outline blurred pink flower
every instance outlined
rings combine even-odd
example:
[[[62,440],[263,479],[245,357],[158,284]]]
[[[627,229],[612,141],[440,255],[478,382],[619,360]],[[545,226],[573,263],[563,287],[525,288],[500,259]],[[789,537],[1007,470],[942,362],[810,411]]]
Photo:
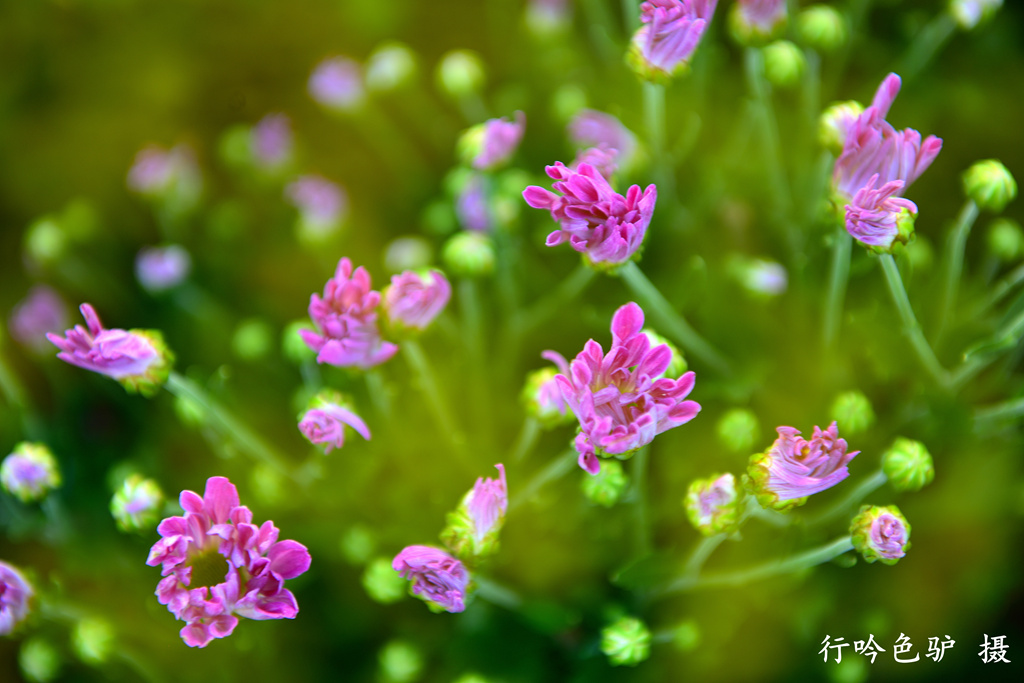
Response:
[[[0,560],[0,635],[6,635],[12,632],[16,625],[27,617],[29,613],[29,602],[34,594],[33,589],[17,569],[4,561]]]
[[[874,188],[879,176],[875,174],[869,180],[867,184],[857,192],[850,204],[845,207],[846,214],[845,225],[850,235],[865,245],[884,251],[889,251],[896,240],[907,244],[912,233],[912,220],[917,211],[916,204],[899,196],[904,184],[901,180],[892,181],[879,188]]]
[[[617,150],[609,147],[602,142],[599,146],[586,148],[578,152],[574,160],[571,164],[569,168],[573,170],[578,170],[581,164],[586,164],[592,166],[606,179],[610,180],[616,171],[618,167],[616,159],[619,155]]]
[[[679,72],[687,67],[715,11],[717,0],[650,0],[640,5],[642,25],[633,36],[629,54],[629,61],[640,75],[651,80],[663,80]]]
[[[161,247],[144,247],[138,252],[135,262],[135,270],[136,276],[141,285],[149,292],[157,293],[174,287],[184,281],[191,269],[191,258],[187,250],[178,245],[168,245]]]
[[[284,165],[291,157],[294,144],[290,120],[287,115],[280,113],[266,115],[252,128],[250,142],[253,159],[259,167],[268,170],[274,170]]]
[[[515,121],[508,121],[505,117],[490,119],[483,124],[483,137],[480,151],[472,161],[473,168],[480,170],[491,170],[505,163],[516,151],[525,131],[526,119],[523,112],[517,111],[515,115]]]
[[[616,152],[616,162],[628,167],[636,150],[637,140],[633,133],[622,124],[616,117],[600,111],[589,109],[582,109],[571,119],[567,130],[570,140],[578,147],[583,148],[592,147],[606,149],[609,153]]]
[[[316,395],[301,417],[298,427],[302,433],[311,443],[325,446],[325,455],[335,448],[341,448],[344,444],[345,426],[351,427],[368,441],[371,437],[370,431],[365,422],[351,409],[351,405],[340,393],[330,390],[325,390]]]
[[[459,560],[436,548],[428,546],[415,545],[404,548],[393,560],[392,567],[404,578],[413,580],[412,593],[426,601],[433,611],[462,612],[465,608],[465,599],[469,582],[469,575],[464,566]]]
[[[451,293],[451,286],[444,274],[437,270],[431,270],[426,273],[420,273],[413,271],[405,271],[400,274],[392,276],[391,283],[383,292],[383,307],[391,325],[400,329],[423,331],[443,311],[450,299]]]
[[[491,229],[493,223],[488,198],[486,182],[481,174],[473,174],[463,185],[456,198],[455,211],[459,222],[464,229],[479,232],[485,232]]]
[[[361,67],[357,62],[345,57],[338,56],[323,60],[315,68],[308,81],[308,90],[313,99],[326,108],[337,111],[345,111],[357,108],[364,100],[365,92]]]
[[[10,315],[9,326],[12,337],[21,344],[37,352],[50,348],[45,335],[49,332],[58,332],[66,328],[68,323],[68,314],[67,305],[56,291],[45,285],[37,285],[32,288],[24,299],[15,306]]]
[[[300,177],[288,184],[285,189],[285,195],[289,202],[299,210],[303,223],[312,231],[319,234],[331,232],[344,222],[348,211],[348,197],[343,188],[337,184],[319,175],[307,174]]]

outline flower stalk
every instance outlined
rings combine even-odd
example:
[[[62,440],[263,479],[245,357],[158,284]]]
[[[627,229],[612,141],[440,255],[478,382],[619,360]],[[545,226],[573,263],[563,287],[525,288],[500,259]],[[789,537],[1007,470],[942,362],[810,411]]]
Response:
[[[944,332],[949,321],[956,303],[959,282],[962,275],[966,243],[971,229],[979,214],[979,207],[975,201],[969,198],[965,203],[949,236],[943,287],[943,301],[939,326],[939,337]]]

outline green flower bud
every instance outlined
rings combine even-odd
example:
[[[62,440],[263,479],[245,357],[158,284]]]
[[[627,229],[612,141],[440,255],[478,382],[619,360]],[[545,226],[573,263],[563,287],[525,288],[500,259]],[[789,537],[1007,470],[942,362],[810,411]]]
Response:
[[[24,234],[24,249],[27,255],[33,262],[43,265],[52,265],[58,262],[65,254],[68,243],[68,238],[59,224],[53,219],[49,217],[44,217],[31,224]]]
[[[485,81],[485,72],[482,61],[476,53],[466,50],[456,50],[448,52],[444,55],[438,65],[436,73],[437,85],[444,92],[455,99],[459,99],[478,92],[482,89]]]
[[[709,478],[696,480],[690,484],[687,494],[683,501],[689,520],[696,529],[706,536],[729,532],[737,528],[740,512],[740,500],[735,483],[734,476],[730,473],[713,475]]]
[[[789,41],[781,40],[771,43],[762,49],[765,63],[765,75],[769,82],[780,88],[791,88],[798,84],[802,75],[806,68],[806,59],[800,47]]]
[[[1017,185],[1012,175],[1002,163],[994,159],[990,159],[975,163],[963,175],[963,182],[966,195],[980,207],[998,213],[1017,195]]]
[[[240,169],[251,167],[253,160],[251,141],[251,127],[243,124],[239,124],[231,127],[221,135],[218,145],[218,154],[225,164],[233,168]]]
[[[649,657],[651,641],[651,633],[642,621],[633,617],[623,617],[602,630],[601,649],[614,666],[635,666]]]
[[[495,263],[495,252],[491,239],[486,235],[474,232],[460,232],[451,237],[445,244],[442,251],[442,258],[449,271],[459,277],[478,277],[488,275],[493,271]]]
[[[392,568],[391,558],[383,557],[378,557],[368,564],[362,576],[362,585],[371,599],[382,604],[389,604],[397,602],[404,598],[408,592],[409,582],[405,579]]]
[[[652,347],[664,344],[668,346],[672,355],[670,363],[665,372],[657,378],[666,377],[672,379],[676,379],[682,376],[688,370],[688,364],[683,354],[678,347],[666,338],[649,328],[641,330],[648,338]]]
[[[754,413],[746,409],[737,408],[727,411],[717,423],[716,430],[719,438],[732,452],[749,452],[759,438],[759,424]]]
[[[38,636],[24,642],[19,651],[18,660],[20,669],[26,680],[35,683],[48,683],[58,677],[61,664],[59,652],[49,641]]]
[[[557,368],[546,367],[529,373],[520,397],[527,414],[539,422],[542,428],[549,429],[565,424],[569,424],[575,421],[575,417],[562,397],[554,378],[559,372]]]
[[[1024,253],[1024,232],[1016,221],[1005,218],[1001,218],[994,221],[989,228],[987,235],[987,246],[990,253],[1003,262],[1010,262],[1019,259]]]
[[[799,14],[797,20],[797,32],[801,40],[809,46],[824,52],[831,52],[846,43],[847,33],[844,16],[830,6],[824,5],[815,5],[808,7]]]
[[[1002,5],[1004,0],[950,0],[949,6],[950,12],[961,29],[966,31],[971,30],[980,24],[989,21]]]
[[[869,399],[859,391],[853,390],[838,395],[832,404],[831,415],[833,420],[837,422],[846,434],[854,434],[866,431],[875,423],[875,416]]]
[[[582,490],[587,499],[596,504],[609,508],[616,504],[628,487],[629,481],[621,463],[614,459],[605,459],[601,465],[601,469],[597,475],[591,475],[585,472],[582,478]]]
[[[701,632],[696,621],[691,618],[679,624],[673,631],[673,642],[678,648],[684,652],[690,652],[695,650],[701,642]]]
[[[313,329],[312,323],[307,320],[298,320],[287,325],[282,334],[282,352],[283,356],[298,366],[305,362],[315,360],[317,353],[307,345],[298,332],[303,329]]]
[[[855,121],[864,112],[864,107],[857,101],[849,101],[836,103],[828,107],[822,114],[819,120],[818,141],[822,147],[837,156],[841,154],[848,132]]]
[[[239,324],[232,339],[232,350],[240,358],[247,361],[257,361],[266,357],[271,350],[273,333],[270,327],[265,321],[258,319],[248,319]]]
[[[485,123],[480,123],[469,128],[462,133],[456,142],[456,152],[460,162],[470,167],[474,159],[482,152],[485,139]],[[454,194],[458,193],[469,179],[469,174],[464,174],[460,171],[458,187],[449,190]]]
[[[586,107],[588,102],[586,92],[576,84],[565,84],[555,91],[551,99],[550,110],[552,117],[563,124],[569,122],[577,112]]]
[[[19,442],[0,465],[0,487],[26,504],[43,499],[48,493],[61,485],[61,476],[58,464],[49,448],[42,443]]]
[[[755,21],[753,17],[749,16],[747,10],[740,3],[734,3],[728,18],[728,27],[730,34],[737,43],[744,46],[760,46],[783,34],[788,18],[785,3],[782,3],[775,15],[771,18],[765,17],[763,21]]]
[[[405,236],[391,241],[385,249],[384,264],[389,273],[399,273],[406,270],[419,270],[429,267],[433,258],[433,248],[430,242],[424,238],[416,236]]]
[[[869,564],[880,560],[883,564],[892,565],[902,558],[911,546],[909,539],[911,531],[910,525],[895,505],[885,507],[864,505],[852,520],[850,530],[854,547]]]
[[[396,42],[389,42],[380,46],[368,57],[365,69],[365,79],[367,89],[373,92],[384,92],[394,90],[405,86],[415,78],[418,67],[415,53],[406,45]]]
[[[439,198],[429,203],[422,212],[421,219],[424,229],[431,234],[441,236],[449,234],[455,231],[458,225],[453,202],[450,198]]]
[[[419,677],[423,668],[423,657],[419,649],[409,642],[400,640],[392,640],[381,649],[378,656],[382,677],[387,683],[410,683]]]
[[[468,673],[459,677],[454,683],[490,683],[492,682],[477,673]]]
[[[115,636],[112,626],[105,620],[98,618],[89,618],[78,621],[75,626],[71,636],[72,647],[78,657],[88,664],[97,665],[101,664],[107,660],[115,645]]]
[[[153,528],[159,520],[164,497],[159,485],[153,480],[144,478],[137,473],[126,478],[111,500],[110,509],[119,529],[124,532],[141,531]]]
[[[369,561],[376,548],[376,539],[369,528],[361,524],[355,524],[346,531],[341,540],[341,552],[348,563],[355,565],[360,565]]]
[[[891,447],[882,455],[882,469],[893,488],[899,491],[917,491],[930,483],[934,477],[934,469],[932,457],[925,446],[921,442],[901,437],[896,439]]]

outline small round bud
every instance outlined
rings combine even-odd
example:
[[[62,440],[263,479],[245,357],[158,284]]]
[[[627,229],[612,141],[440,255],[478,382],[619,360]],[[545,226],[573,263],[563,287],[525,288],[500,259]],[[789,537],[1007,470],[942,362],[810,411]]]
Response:
[[[266,357],[270,351],[273,344],[272,340],[273,334],[271,328],[265,321],[258,319],[248,319],[239,324],[232,339],[232,350],[240,358],[247,361],[257,361]]]
[[[779,263],[765,259],[742,256],[737,256],[728,260],[727,270],[732,277],[741,285],[746,292],[756,298],[770,298],[784,293],[788,287],[788,275],[786,269]]]
[[[976,162],[963,175],[963,182],[966,195],[980,207],[998,213],[1017,196],[1017,184],[1008,169],[1000,161],[993,159]]]
[[[692,619],[688,619],[677,626],[673,632],[673,642],[678,648],[684,652],[689,652],[693,651],[699,646],[701,638],[701,631],[696,621]]]
[[[119,529],[125,532],[146,530],[154,527],[159,519],[164,497],[159,485],[153,480],[144,478],[140,475],[134,474],[126,478],[111,500],[110,509]]]
[[[672,379],[676,379],[682,376],[688,370],[688,364],[682,352],[671,342],[666,338],[649,328],[641,330],[649,339],[651,347],[662,345],[668,346],[672,354],[670,364],[663,374],[654,379],[665,377]]]
[[[603,460],[600,472],[596,475],[584,474],[582,478],[582,490],[587,499],[596,504],[609,508],[615,505],[620,499],[628,486],[629,480],[620,461],[612,459]]]
[[[0,465],[0,483],[4,490],[25,503],[41,500],[52,490],[61,485],[61,474],[56,460],[48,447],[39,443],[19,442]]]
[[[476,53],[466,50],[455,50],[447,53],[443,56],[437,67],[436,76],[438,87],[444,92],[455,99],[459,99],[478,92],[482,89],[485,81],[485,71],[481,60]]]
[[[880,561],[888,565],[892,565],[902,558],[910,547],[910,539],[911,527],[896,505],[883,507],[864,505],[852,520],[850,530],[854,547],[864,558],[869,563]]]
[[[1001,261],[1010,262],[1019,259],[1024,253],[1024,232],[1016,221],[1005,218],[1001,218],[992,222],[989,228],[986,241],[989,252]]]
[[[368,90],[375,92],[385,92],[400,88],[412,81],[415,77],[418,67],[415,53],[406,45],[396,42],[389,42],[380,46],[368,57],[365,69],[365,81]]]
[[[853,434],[864,432],[874,424],[875,416],[870,401],[861,391],[852,390],[838,395],[832,404],[831,415],[833,420],[837,422],[846,434]]]
[[[44,638],[35,637],[24,642],[19,651],[18,661],[21,672],[27,681],[34,683],[48,683],[56,679],[60,672],[61,662],[60,654],[54,645]]]
[[[430,242],[424,238],[416,236],[399,237],[389,243],[385,249],[384,264],[388,272],[397,273],[407,270],[416,270],[427,268],[433,259],[433,248]]]
[[[310,348],[303,340],[298,331],[304,329],[310,329],[313,325],[307,320],[295,321],[286,326],[282,334],[282,351],[284,356],[296,365],[300,365],[305,362],[315,360],[317,353]]]
[[[488,275],[493,271],[495,263],[495,251],[491,240],[487,235],[475,232],[460,232],[449,239],[445,244],[442,251],[442,258],[449,270],[456,275],[462,277],[476,277]]]
[[[830,52],[845,44],[847,37],[846,25],[843,15],[830,6],[824,5],[815,5],[808,7],[799,14],[797,20],[797,32],[801,40],[812,48],[825,52]]]
[[[378,658],[382,675],[382,679],[388,683],[410,683],[418,678],[422,670],[424,662],[422,654],[419,649],[409,642],[400,640],[392,640],[385,645],[379,653]]]
[[[901,437],[896,439],[891,447],[882,457],[882,468],[891,485],[898,491],[918,491],[932,481],[934,477],[934,467],[932,458],[928,450],[921,442]]]
[[[454,683],[490,683],[492,682],[477,673],[468,673],[459,677]]]
[[[822,114],[819,120],[818,140],[820,145],[837,156],[842,152],[848,132],[865,109],[858,101],[849,101],[836,103],[828,107]]]
[[[950,12],[962,30],[971,30],[981,23],[992,18],[1002,5],[1004,0],[951,0],[949,6]]]
[[[36,263],[44,265],[52,265],[58,262],[63,256],[67,248],[68,238],[59,224],[51,218],[47,217],[38,220],[31,224],[24,234],[24,250],[29,259]]]
[[[82,661],[92,665],[99,665],[107,660],[115,645],[115,636],[112,626],[105,620],[98,618],[87,618],[77,622],[71,636],[72,647],[76,654]]]
[[[341,550],[344,557],[350,564],[359,565],[366,563],[373,554],[376,548],[376,539],[370,529],[361,524],[355,524],[346,531],[341,540]]]
[[[738,524],[740,511],[739,498],[734,477],[731,473],[713,475],[706,479],[700,479],[692,482],[683,501],[689,520],[697,530],[706,536],[734,531]]]
[[[251,138],[251,130],[249,126],[242,124],[237,124],[227,129],[220,137],[217,148],[218,155],[225,164],[236,169],[243,169],[251,165],[252,161]]]
[[[765,63],[765,75],[769,82],[780,88],[791,88],[798,84],[806,67],[806,59],[800,47],[789,41],[782,40],[771,43],[762,49]]]
[[[623,617],[602,630],[601,649],[614,666],[635,666],[648,658],[650,653],[651,633],[642,621],[633,617]]]
[[[718,422],[716,427],[717,435],[727,448],[734,452],[749,452],[759,438],[759,425],[755,414],[748,409],[735,408],[726,412]]]
[[[567,123],[581,110],[587,107],[587,94],[580,86],[573,84],[565,84],[555,91],[550,102],[550,111],[553,118],[562,123]]]
[[[760,46],[781,35],[785,28],[788,18],[785,0],[769,0],[758,2],[738,2],[734,4],[728,17],[728,27],[730,34],[737,43],[746,46]]]
[[[378,557],[368,564],[362,576],[362,585],[371,599],[382,604],[391,604],[399,601],[407,595],[409,582],[394,570],[391,565],[391,558],[383,557]]]

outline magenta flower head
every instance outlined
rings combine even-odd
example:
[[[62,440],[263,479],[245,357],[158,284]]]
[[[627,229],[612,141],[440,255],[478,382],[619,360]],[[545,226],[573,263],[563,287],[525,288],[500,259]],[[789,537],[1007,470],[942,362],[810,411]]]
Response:
[[[441,550],[429,546],[415,545],[404,548],[393,560],[392,567],[403,577],[413,581],[409,592],[425,601],[430,609],[435,612],[447,611],[455,613],[464,611],[466,598],[470,583],[470,577],[462,562]]]
[[[424,331],[444,309],[449,301],[451,294],[451,286],[444,274],[436,269],[423,272],[408,271],[392,276],[391,283],[383,292],[383,308],[392,329],[402,333]]]
[[[186,145],[179,145],[169,150],[151,144],[138,152],[128,173],[127,184],[130,190],[148,199],[161,201],[174,205],[180,209],[190,208],[198,199],[202,189],[202,178],[192,150]]]
[[[46,336],[47,332],[58,332],[66,328],[68,323],[68,314],[67,305],[56,291],[45,285],[36,285],[31,289],[26,297],[14,307],[10,315],[9,326],[12,337],[21,344],[36,352],[41,352],[49,348]]]
[[[278,170],[287,165],[292,158],[294,143],[290,120],[287,115],[280,113],[266,115],[252,128],[250,136],[250,145],[252,157],[257,166],[265,171],[272,172]]]
[[[352,428],[366,440],[371,438],[370,430],[365,423],[353,410],[351,401],[337,391],[326,389],[319,392],[310,402],[306,410],[300,416],[298,426],[304,437],[315,445],[322,445],[326,455],[336,448],[340,449],[344,444],[346,427]]]
[[[501,476],[497,479],[478,477],[473,489],[465,495],[458,508],[447,515],[447,525],[441,535],[441,540],[457,557],[471,564],[481,557],[495,553],[498,548],[498,535],[503,524],[508,505],[508,497],[504,466],[498,463],[495,467]]]
[[[35,593],[31,586],[17,569],[0,559],[0,635],[6,635],[12,632],[17,624],[25,619],[29,613],[29,602]]]
[[[85,302],[79,309],[87,322],[88,330],[79,325],[66,331],[64,338],[50,332],[45,336],[62,351],[56,356],[71,364],[108,376],[117,381],[131,393],[140,393],[148,397],[154,395],[167,379],[175,356],[164,344],[161,332],[154,330],[139,330],[105,329],[92,306]]]
[[[344,223],[348,213],[348,196],[341,186],[319,175],[309,174],[301,176],[286,186],[285,197],[299,212],[299,234],[317,241],[332,234]]]
[[[693,481],[683,501],[689,520],[697,530],[706,536],[732,531],[738,526],[740,512],[739,498],[734,476],[729,473]]]
[[[518,111],[514,115],[514,121],[509,121],[506,117],[492,119],[471,128],[460,138],[459,145],[462,155],[473,168],[479,171],[492,171],[505,164],[515,153],[525,132],[526,120],[524,112]]]
[[[869,564],[878,561],[891,566],[901,559],[910,547],[910,537],[911,527],[896,505],[883,507],[864,505],[853,519],[851,523],[850,531],[855,549],[860,553]]]
[[[474,173],[463,183],[457,194],[455,204],[455,213],[460,225],[466,230],[478,232],[490,232],[494,222],[488,196],[486,179],[480,174]]]
[[[17,444],[13,450],[0,465],[0,485],[6,491],[25,503],[41,500],[52,490],[58,488],[61,483],[61,474],[56,460],[48,447],[40,443],[21,442]]]
[[[589,339],[582,352],[571,362],[569,374],[555,377],[563,396],[581,426],[575,441],[580,466],[592,475],[600,471],[599,455],[627,459],[638,449],[650,443],[656,435],[690,421],[701,410],[699,403],[684,400],[695,384],[695,373],[687,372],[677,379],[661,377],[672,361],[672,350],[666,345],[651,346],[649,337],[642,332],[644,315],[638,304],[630,303],[618,308],[612,320],[612,346],[606,356],[598,342]]]
[[[581,164],[587,164],[593,167],[605,178],[610,180],[618,168],[616,159],[619,156],[617,150],[608,147],[602,143],[599,147],[590,147],[579,151],[570,166],[571,170],[578,170]]]
[[[135,271],[137,279],[144,289],[152,293],[158,293],[172,288],[182,283],[189,274],[191,267],[191,258],[187,250],[178,245],[169,245],[162,247],[145,247],[138,252],[135,262]]]
[[[346,256],[339,261],[334,277],[326,283],[322,298],[314,293],[311,298],[308,310],[311,318],[319,330],[319,334],[309,330],[300,330],[300,335],[309,347],[317,353],[317,362],[343,367],[351,366],[366,369],[387,361],[398,351],[398,346],[382,340],[377,323],[377,310],[381,297],[379,292],[372,291],[370,276],[362,266],[353,271],[351,262]]]
[[[747,487],[763,507],[783,512],[805,503],[808,496],[830,488],[849,476],[847,465],[860,451],[847,452],[847,442],[838,437],[837,423],[833,422],[825,432],[815,426],[811,441],[802,438],[799,431],[791,427],[783,426],[776,428],[779,436],[770,448],[763,453],[751,456],[748,468]]]
[[[340,112],[350,111],[358,108],[365,100],[365,92],[362,73],[359,64],[348,58],[339,56],[326,59],[318,64],[311,75],[308,84],[308,92],[314,100],[331,111]]]
[[[833,184],[836,192],[842,201],[848,202],[867,184],[872,176],[878,175],[878,184],[882,187],[893,181],[903,181],[903,192],[931,165],[941,149],[942,140],[932,135],[922,142],[921,134],[912,129],[897,131],[884,119],[901,87],[901,79],[895,74],[888,74],[876,93],[873,102],[857,119],[846,135],[843,150],[834,167]]]
[[[903,181],[899,180],[892,181],[879,188],[874,188],[879,176],[875,174],[869,179],[868,184],[859,190],[851,202],[845,206],[846,216],[845,223],[847,232],[870,250],[879,253],[891,253],[897,244],[905,245],[910,242],[914,231],[914,218],[917,212],[917,207],[913,202],[898,196],[903,187]]]
[[[734,38],[740,43],[746,45],[760,45],[770,40],[779,34],[785,28],[787,21],[787,13],[786,0],[737,0],[729,17],[729,27]]]
[[[549,350],[542,352],[542,357],[554,363],[556,367],[546,367],[530,372],[521,395],[521,399],[528,415],[538,421],[541,426],[548,429],[572,422],[575,418],[564,398],[555,377],[560,373],[568,377],[570,372],[568,363],[564,357],[556,352]]]
[[[648,0],[640,5],[642,25],[633,36],[627,60],[637,74],[648,81],[663,82],[676,75],[685,71],[715,11],[717,0]]]
[[[577,148],[596,148],[605,149],[610,153],[614,150],[617,163],[621,166],[629,167],[637,150],[636,136],[615,117],[606,113],[590,109],[582,109],[572,119],[568,125],[567,131],[570,139]]]
[[[548,247],[568,242],[573,249],[582,253],[588,264],[599,269],[612,270],[631,259],[640,248],[653,214],[657,192],[653,184],[642,191],[638,185],[631,186],[625,196],[616,193],[598,170],[587,164],[581,164],[576,171],[559,162],[546,168],[546,173],[555,180],[553,187],[560,195],[536,186],[527,187],[522,195],[530,207],[548,210],[560,227],[548,235],[546,242]]]
[[[161,566],[162,579],[157,586],[156,596],[179,620],[187,622],[179,634],[189,647],[205,647],[212,639],[230,636],[241,617],[257,620],[294,618],[299,610],[293,594],[283,586],[285,580],[297,577],[309,568],[311,559],[306,547],[292,540],[278,541],[279,531],[270,520],[257,527],[252,522],[252,512],[239,504],[237,489],[227,478],[216,476],[208,479],[203,497],[189,490],[181,492],[180,502],[185,514],[164,519],[157,528],[162,538],[151,549],[147,562],[149,566]]]

